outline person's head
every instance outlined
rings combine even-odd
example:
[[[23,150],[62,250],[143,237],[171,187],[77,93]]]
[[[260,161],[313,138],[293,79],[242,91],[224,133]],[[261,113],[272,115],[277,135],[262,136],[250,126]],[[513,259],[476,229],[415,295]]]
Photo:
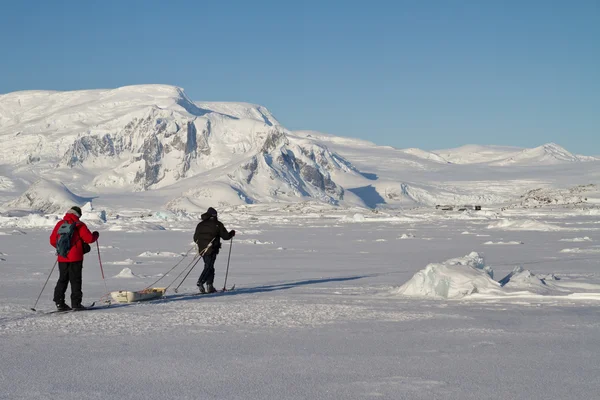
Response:
[[[77,206],[74,206],[67,212],[73,214],[80,218],[82,216],[82,212],[81,208]]]
[[[217,216],[217,212],[215,208],[209,207],[206,213],[209,217],[213,217],[216,218]]]
[[[202,214],[201,217],[202,220],[208,220],[212,218],[215,219],[217,219],[217,211],[213,208],[211,207],[210,206],[206,212],[207,213]]]

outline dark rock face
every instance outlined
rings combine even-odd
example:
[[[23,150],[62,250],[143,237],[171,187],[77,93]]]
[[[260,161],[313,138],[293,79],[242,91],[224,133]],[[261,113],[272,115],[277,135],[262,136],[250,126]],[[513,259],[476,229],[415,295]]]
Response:
[[[60,164],[70,167],[85,166],[99,159],[114,159],[120,164],[119,168],[130,168],[136,171],[132,182],[138,190],[148,190],[169,182],[189,177],[190,171],[200,161],[211,163],[210,158],[214,151],[211,147],[214,124],[221,124],[219,120],[213,121],[209,118],[177,119],[162,110],[153,108],[143,117],[135,117],[117,132],[98,135],[91,134],[77,138],[63,157]],[[245,191],[244,185],[254,185],[258,176],[264,176],[273,182],[272,195],[312,197],[334,204],[343,199],[344,190],[332,180],[330,172],[341,169],[347,171],[353,169],[350,163],[329,151],[326,147],[312,143],[291,143],[284,128],[278,126],[266,126],[267,132],[258,133],[251,140],[260,140],[247,150],[255,152],[238,167],[239,174],[227,174],[235,190]],[[216,154],[222,154],[223,149],[219,148]]]
[[[160,181],[165,174],[161,174],[161,166],[160,162],[163,154],[163,146],[156,135],[146,138],[142,147],[142,159],[144,162],[144,169],[137,172],[134,183],[139,184],[141,188],[146,189],[150,186]]]
[[[95,136],[87,136],[77,139],[63,157],[63,161],[68,167],[73,167],[80,164],[87,159],[92,156],[94,157],[105,156],[111,157],[116,155],[115,145],[110,135],[107,134],[101,137]]]

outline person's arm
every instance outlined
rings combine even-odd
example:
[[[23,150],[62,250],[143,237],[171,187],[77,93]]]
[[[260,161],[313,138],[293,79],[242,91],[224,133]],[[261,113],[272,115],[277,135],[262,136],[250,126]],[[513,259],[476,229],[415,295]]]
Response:
[[[224,240],[230,240],[234,235],[235,237],[235,232],[234,230],[230,231],[227,231],[223,224],[219,222],[219,236]]]
[[[79,226],[78,230],[80,238],[86,243],[90,244],[95,242],[98,238],[99,234],[96,230],[92,233],[84,223],[80,223]]]
[[[55,248],[56,248],[57,242],[57,232],[61,224],[62,223],[57,223],[52,232],[50,236],[50,244]]]
[[[194,243],[198,244],[197,243],[199,238],[198,239],[199,231],[200,223],[198,223],[196,228],[195,231],[193,238]]]

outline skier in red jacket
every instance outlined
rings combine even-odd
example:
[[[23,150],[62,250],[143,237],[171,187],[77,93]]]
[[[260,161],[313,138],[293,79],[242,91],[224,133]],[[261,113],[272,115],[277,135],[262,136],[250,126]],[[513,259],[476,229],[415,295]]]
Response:
[[[71,241],[71,246],[66,258],[58,255],[59,273],[59,277],[55,287],[53,300],[56,304],[58,310],[64,311],[72,309],[65,302],[65,295],[69,282],[71,285],[71,303],[73,309],[82,309],[86,308],[82,304],[82,273],[84,254],[90,250],[89,244],[93,243],[98,239],[99,235],[98,231],[91,232],[85,224],[79,220],[82,214],[81,208],[74,206],[65,215],[62,220],[58,222],[50,236],[50,244],[56,248],[59,237],[58,230],[63,223],[75,224],[75,228],[72,234]]]

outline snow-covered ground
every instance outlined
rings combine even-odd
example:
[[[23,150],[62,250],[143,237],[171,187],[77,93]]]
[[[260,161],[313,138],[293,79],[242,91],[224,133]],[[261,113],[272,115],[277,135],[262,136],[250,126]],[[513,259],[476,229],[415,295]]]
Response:
[[[239,231],[233,242],[228,283],[237,285],[234,292],[201,297],[191,295],[201,269],[197,266],[176,294],[170,288],[165,299],[145,303],[123,304],[81,313],[41,315],[30,311],[55,261],[48,240],[50,225],[36,228],[0,228],[0,354],[0,399],[205,399],[433,399],[589,399],[597,397],[600,342],[600,253],[596,252],[599,228],[597,216],[569,215],[570,210],[538,211],[533,216],[524,211],[486,212],[482,215],[423,209],[374,212],[305,206],[292,209],[252,207],[221,212],[225,227]],[[143,218],[107,216],[106,221],[89,219],[90,225],[101,231],[100,248],[106,280],[102,280],[95,246],[87,256],[84,269],[84,302],[100,301],[108,290],[139,290],[160,278],[188,252],[196,221],[166,214]],[[51,295],[57,276],[55,270],[36,308],[52,310]],[[217,261],[217,286],[223,285],[229,247],[226,242]],[[156,286],[168,285],[191,260],[190,255]],[[498,283],[516,267],[517,271],[509,281]],[[563,252],[575,246],[590,252]],[[419,285],[411,284],[417,276],[425,277]],[[493,224],[507,217],[511,224]],[[518,243],[514,246],[490,245]]]

